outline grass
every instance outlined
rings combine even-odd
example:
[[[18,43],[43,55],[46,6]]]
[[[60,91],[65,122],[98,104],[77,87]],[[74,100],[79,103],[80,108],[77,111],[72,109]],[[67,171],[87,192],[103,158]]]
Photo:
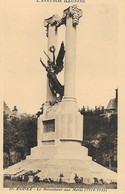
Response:
[[[66,183],[46,183],[42,182],[34,183],[20,182],[9,180],[5,180],[3,184],[3,187],[6,188],[78,188],[91,189],[95,189],[93,188],[101,190],[104,189],[117,189],[117,184],[96,184],[88,185],[84,184],[68,183],[70,184]]]

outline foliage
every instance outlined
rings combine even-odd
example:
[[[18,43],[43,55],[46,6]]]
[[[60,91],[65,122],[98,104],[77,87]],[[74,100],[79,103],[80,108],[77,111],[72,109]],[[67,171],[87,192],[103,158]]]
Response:
[[[27,154],[29,154],[31,148],[37,145],[37,124],[36,117],[34,116],[28,115],[26,114],[19,117],[13,117],[11,118],[7,116],[9,115],[4,114],[4,135],[3,150],[5,154],[8,154],[9,159],[9,165],[11,165],[15,163],[20,161],[20,160],[25,158]],[[7,155],[5,155],[4,158],[4,167],[7,167],[6,163],[7,157]]]
[[[5,152],[4,151],[3,158],[3,167],[5,168],[9,166],[9,155]]]
[[[116,153],[115,153],[117,156],[117,114],[113,115],[110,117],[106,117],[104,107],[100,107],[95,107],[95,109],[93,110],[88,107],[87,108],[83,107],[80,111],[83,116],[83,126],[84,132],[83,143],[88,149],[89,155],[91,155],[93,159],[94,160],[95,160],[99,163],[105,166],[107,161],[114,160],[113,158],[114,156],[114,150],[116,150]]]

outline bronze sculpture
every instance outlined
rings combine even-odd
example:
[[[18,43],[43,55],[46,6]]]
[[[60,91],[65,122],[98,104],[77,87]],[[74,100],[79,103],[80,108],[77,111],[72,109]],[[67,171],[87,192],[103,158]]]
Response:
[[[51,53],[52,51],[53,56],[53,60],[51,60],[49,56],[45,53],[45,50],[44,52],[48,59],[47,63],[47,67],[43,62],[41,58],[40,61],[45,68],[47,72],[47,76],[49,81],[49,86],[54,97],[59,98],[57,99],[61,100],[64,94],[64,87],[59,81],[57,77],[57,74],[62,71],[64,67],[63,65],[63,61],[65,53],[64,47],[64,43],[62,41],[58,55],[55,61],[55,47],[52,45],[49,50]]]

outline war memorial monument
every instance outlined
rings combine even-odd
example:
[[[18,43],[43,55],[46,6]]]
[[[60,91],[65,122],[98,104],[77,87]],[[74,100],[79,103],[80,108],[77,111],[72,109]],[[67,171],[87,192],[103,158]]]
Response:
[[[47,75],[47,84],[46,101],[43,105],[40,112],[38,112],[38,116],[37,123],[38,121],[37,136],[37,147],[32,148],[31,153],[25,160],[18,163],[8,168],[7,171],[13,174],[16,172],[23,170],[27,171],[31,170],[35,171],[39,169],[40,171],[37,175],[42,179],[46,178],[50,178],[53,180],[58,181],[61,173],[63,181],[73,184],[75,175],[79,177],[83,177],[83,183],[89,184],[93,183],[95,176],[98,180],[102,179],[106,182],[117,181],[117,174],[114,172],[94,162],[90,156],[88,156],[88,149],[82,145],[83,135],[83,116],[78,112],[77,101],[75,97],[75,83],[76,59],[76,29],[80,22],[80,18],[82,17],[82,10],[75,5],[73,5],[64,10],[62,18],[61,19],[58,15],[54,15],[44,20],[44,27],[46,27],[47,36],[48,40],[48,50],[46,55],[47,59],[46,65],[40,58],[40,61],[43,66],[43,70]],[[65,44],[64,46],[63,39],[58,53],[57,49],[57,45],[58,29],[61,25],[64,25],[66,29],[65,34]],[[57,75],[64,69],[64,86],[60,83]]]

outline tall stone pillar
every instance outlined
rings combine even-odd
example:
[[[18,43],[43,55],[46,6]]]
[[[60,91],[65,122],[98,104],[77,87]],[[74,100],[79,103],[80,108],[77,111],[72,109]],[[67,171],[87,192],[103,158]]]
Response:
[[[79,19],[82,15],[82,10],[78,9],[76,5],[74,5],[64,10],[63,15],[63,21],[65,21],[66,27],[66,51],[65,55],[64,82],[64,96],[62,102],[61,101],[62,110],[59,116],[60,116],[60,125],[61,127],[59,129],[60,133],[59,134],[60,140],[65,142],[69,142],[71,143],[72,141],[79,142],[81,143],[83,135],[83,118],[78,111],[77,102],[75,98],[75,83],[76,63],[76,26],[78,25]]]
[[[57,48],[57,29],[56,24],[58,20],[59,16],[58,18],[58,15],[53,15],[53,16],[49,18],[44,20],[44,27],[48,28],[47,29],[47,34],[46,34],[48,38],[48,52],[47,52],[49,57],[50,57],[51,60],[52,58],[52,54],[49,50],[52,45],[56,48]],[[47,86],[46,97],[46,101],[53,101],[54,99],[54,97],[49,87],[49,84],[47,79]],[[55,53],[56,55],[56,51],[55,49]]]
[[[75,99],[75,81],[76,63],[76,27],[78,24],[80,16],[81,18],[82,16],[82,10],[77,8],[77,7],[75,4],[74,6],[70,6],[68,9],[64,10],[64,16],[66,20],[66,47],[65,62],[65,66],[64,81],[65,79],[64,99]]]

